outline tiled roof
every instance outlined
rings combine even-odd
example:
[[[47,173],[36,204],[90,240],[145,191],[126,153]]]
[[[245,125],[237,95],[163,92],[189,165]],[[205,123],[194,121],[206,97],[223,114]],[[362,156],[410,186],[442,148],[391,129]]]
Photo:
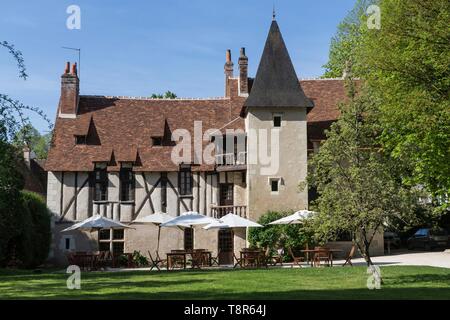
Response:
[[[135,171],[175,171],[179,168],[171,160],[172,145],[152,146],[152,137],[169,136],[176,129],[187,129],[193,137],[194,129],[194,121],[202,121],[203,133],[208,129],[244,129],[244,119],[238,117],[246,99],[233,94],[231,98],[223,99],[177,99],[173,100],[161,99],[137,99],[99,96],[80,96],[79,110],[76,118],[56,118],[53,144],[48,156],[45,169],[49,171],[92,171],[94,166],[92,162],[108,162],[108,169],[117,170],[119,161],[135,161]],[[320,137],[324,127],[339,117],[338,103],[345,100],[345,91],[342,80],[302,80],[300,83],[307,97],[314,101],[314,106],[307,116],[308,124],[308,135]],[[88,131],[87,145],[75,145],[75,135]],[[202,165],[193,167],[193,170],[214,170],[212,166]],[[237,80],[232,80],[232,90],[237,93]]]
[[[194,137],[194,121],[202,121],[203,132],[209,129],[219,129],[225,126],[233,120],[231,127],[237,129],[244,129],[244,119],[237,119],[244,100],[238,97],[232,99],[200,100],[176,99],[172,100],[162,99],[135,99],[95,96],[80,96],[79,111],[76,119],[64,118],[57,118],[55,126],[55,135],[52,147],[49,152],[46,169],[50,171],[93,171],[93,162],[117,162],[108,164],[113,168],[121,161],[132,161],[136,162],[135,170],[156,171],[169,171],[178,170],[178,166],[171,161],[172,146],[168,145],[158,146],[152,146],[152,137],[159,137],[163,134],[170,134],[176,129],[187,129]],[[86,145],[76,145],[74,136],[80,132],[80,128],[86,128],[86,120],[92,118]],[[202,169],[214,169],[201,165]]]

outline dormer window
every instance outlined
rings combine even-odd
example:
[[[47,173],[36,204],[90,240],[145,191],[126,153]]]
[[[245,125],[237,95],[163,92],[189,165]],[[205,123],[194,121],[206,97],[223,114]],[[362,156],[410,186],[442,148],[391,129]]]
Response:
[[[84,135],[79,135],[75,136],[75,144],[78,145],[86,145],[87,143],[87,137]]]
[[[152,137],[152,146],[162,146],[163,142],[163,138],[161,137]]]

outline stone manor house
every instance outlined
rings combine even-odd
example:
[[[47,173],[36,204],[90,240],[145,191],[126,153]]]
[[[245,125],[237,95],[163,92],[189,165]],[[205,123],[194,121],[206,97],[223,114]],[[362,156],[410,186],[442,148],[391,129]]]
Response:
[[[127,223],[155,212],[164,212],[176,216],[187,211],[196,211],[202,214],[219,218],[231,212],[255,221],[268,210],[299,210],[308,208],[308,191],[298,187],[306,179],[308,154],[315,152],[324,138],[324,131],[339,115],[338,104],[346,99],[343,79],[299,80],[295,71],[278,25],[274,19],[271,26],[256,76],[252,79],[248,74],[248,61],[244,47],[240,51],[237,74],[235,74],[230,50],[226,52],[224,97],[193,99],[160,99],[80,94],[76,65],[67,64],[61,79],[61,93],[57,114],[53,142],[44,168],[48,172],[47,203],[53,215],[53,240],[50,258],[55,263],[64,264],[67,251],[111,250],[115,252],[155,251],[158,228],[152,225],[133,225],[134,229],[87,233],[80,232],[64,233],[59,232],[76,222],[98,214]],[[232,263],[232,252],[246,246],[246,231],[162,228],[160,250],[161,256],[172,249],[207,248],[215,253],[220,249],[220,264]],[[215,146],[213,163],[203,163],[197,159],[192,147],[192,161],[176,163],[172,159],[172,150],[178,146],[171,136],[175,130],[182,129],[192,134],[192,145],[197,143],[194,132],[194,122],[201,122],[203,132],[214,129],[211,139]],[[259,137],[248,132],[277,131],[280,142],[276,144],[279,163],[274,172],[262,174],[265,164],[248,161]],[[375,243],[375,251],[382,251],[382,239]],[[268,143],[266,152],[270,154],[274,144]],[[349,246],[349,241],[341,241],[340,246]]]

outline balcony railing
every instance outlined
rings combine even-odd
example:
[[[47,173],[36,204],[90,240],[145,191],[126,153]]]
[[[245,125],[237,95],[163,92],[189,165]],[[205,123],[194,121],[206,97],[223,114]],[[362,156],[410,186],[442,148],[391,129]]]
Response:
[[[233,153],[229,153],[221,154],[216,155],[216,162],[217,166],[244,166],[245,168],[247,161],[247,152],[243,151],[242,152],[238,152],[237,154]]]
[[[247,218],[247,206],[243,205],[239,206],[212,206],[212,216],[217,219],[219,219],[224,216],[230,213],[237,215],[244,218]]]

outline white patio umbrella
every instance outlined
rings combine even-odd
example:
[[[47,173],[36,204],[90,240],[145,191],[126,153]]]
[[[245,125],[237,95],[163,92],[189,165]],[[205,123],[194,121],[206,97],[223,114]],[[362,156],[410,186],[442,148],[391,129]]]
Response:
[[[157,250],[155,251],[159,252],[160,237],[161,225],[162,224],[171,220],[175,218],[174,217],[162,212],[158,212],[153,214],[137,219],[132,222],[132,224],[153,224],[157,226],[159,226],[158,227]]]
[[[104,217],[100,215],[95,215],[75,224],[61,231],[62,232],[75,231],[73,230],[89,231],[91,232],[100,230],[101,229],[121,229],[130,228],[129,226],[114,220]]]
[[[236,228],[259,227],[263,227],[263,226],[250,220],[241,217],[237,215],[233,214],[230,213],[216,221],[207,225],[208,226],[206,226],[202,228],[207,230],[212,229],[223,229]]]
[[[167,222],[161,224],[162,227],[193,227],[197,225],[203,225],[212,223],[217,221],[217,219],[203,215],[197,212],[195,212],[189,211],[191,212],[187,212],[183,213],[179,216]]]
[[[297,224],[301,224],[306,220],[312,218],[315,213],[315,212],[307,210],[300,210],[291,215],[282,218],[272,222],[268,224],[271,225],[280,225]]]
[[[162,227],[171,227],[188,228],[192,228],[199,225],[203,225],[212,223],[218,220],[211,217],[208,217],[197,212],[194,212],[190,211],[188,212],[182,213],[181,215],[165,223],[161,224]]]

